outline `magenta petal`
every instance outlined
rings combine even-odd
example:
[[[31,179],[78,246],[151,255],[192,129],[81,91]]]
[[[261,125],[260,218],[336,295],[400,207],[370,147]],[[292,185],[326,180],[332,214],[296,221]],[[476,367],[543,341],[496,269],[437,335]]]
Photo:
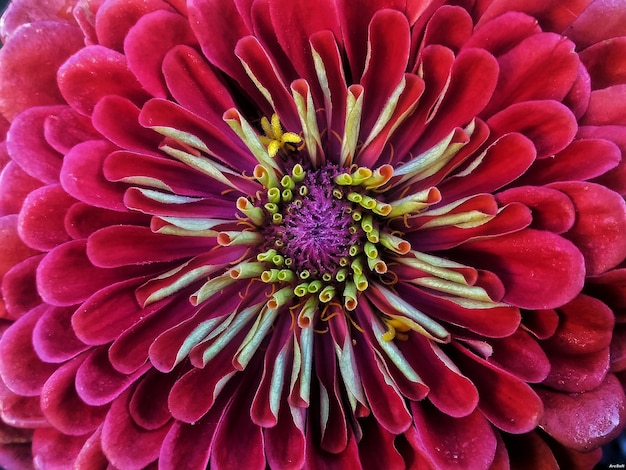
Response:
[[[33,439],[32,449],[34,461],[38,463],[39,468],[71,468],[87,437],[88,436],[69,436],[60,432],[53,428],[36,429]]]
[[[27,397],[15,394],[6,388],[5,384],[0,381],[0,400],[2,404],[2,418],[4,422],[11,426],[19,428],[34,429],[51,426],[43,415],[41,409],[40,396]]]
[[[33,256],[16,264],[3,276],[1,286],[2,300],[6,309],[3,318],[15,320],[33,308],[39,305],[42,300],[37,292],[36,277],[36,270],[43,256]]]
[[[585,125],[599,126],[606,125],[626,125],[626,106],[623,102],[623,98],[626,93],[626,84],[618,84],[599,90],[592,91],[586,114],[582,118],[581,123]]]
[[[576,222],[570,231],[563,235],[578,247],[584,256],[588,275],[597,275],[614,267],[624,260],[626,256],[626,245],[623,241],[623,235],[626,231],[626,204],[620,195],[598,184],[577,182],[552,183],[551,187],[562,191],[572,199],[578,215]]]
[[[75,375],[77,370],[83,362],[84,356],[68,362],[59,368],[47,381],[42,391],[41,400],[42,412],[54,427],[65,434],[79,436],[95,430],[102,422],[108,410],[108,406],[95,407],[87,405],[77,394],[75,383]]]
[[[107,468],[109,463],[102,450],[101,441],[101,432],[102,426],[101,426],[93,433],[92,433],[83,446],[74,463],[75,467],[80,468],[89,468],[90,465],[94,468]]]
[[[189,424],[176,421],[172,424],[169,431],[164,440],[160,450],[159,463],[162,468],[169,469],[180,469],[184,468],[201,469],[209,468],[208,463],[216,428],[221,418],[220,414],[222,410],[221,407],[214,415],[210,415],[194,424]]]
[[[33,342],[34,348],[40,358],[47,362],[60,363],[68,360],[86,350],[88,346],[78,339],[72,327],[71,319],[74,312],[74,308],[50,307],[42,316],[38,321],[33,332]]]
[[[102,431],[102,448],[109,461],[118,468],[127,469],[139,469],[143,468],[158,458],[163,441],[169,430],[170,424],[155,430],[145,430],[134,423],[129,415],[128,408],[130,392],[127,392],[114,401],[106,417]]]
[[[101,406],[109,403],[114,400],[148,370],[150,366],[147,364],[135,372],[128,375],[121,373],[113,368],[108,358],[107,349],[103,346],[92,351],[78,369],[76,373],[76,386],[79,396],[88,404],[94,406]]]
[[[172,386],[177,379],[177,374],[162,374],[154,370],[150,370],[139,382],[132,394],[131,400],[129,404],[129,413],[134,421],[136,423],[144,429],[153,430],[160,428],[168,422],[171,418],[171,413],[167,405],[169,392]]]
[[[522,231],[487,240],[477,240],[466,243],[462,249],[472,250],[466,254],[473,260],[469,264],[491,270],[499,276],[506,288],[505,301],[513,305],[529,309],[546,309],[560,306],[575,297],[582,289],[585,273],[583,256],[573,244],[557,235],[547,232],[530,229],[526,229]]]
[[[591,391],[569,394],[543,389],[537,390],[545,406],[545,411],[541,423],[543,428],[560,443],[575,450],[586,451],[603,444],[616,437],[620,433],[623,423],[626,418],[626,406],[623,388],[620,382],[610,373],[599,387]]]
[[[490,359],[512,374],[527,382],[534,383],[542,382],[548,375],[553,364],[535,339],[528,333],[521,328],[512,335],[506,338],[492,340],[493,354]],[[550,355],[550,359],[554,356]]]
[[[49,145],[58,152],[64,154],[68,152],[71,148],[80,143],[86,141],[100,138],[99,134],[93,127],[90,120],[77,112],[69,106],[65,106],[64,108],[49,116],[44,123],[44,136]]]
[[[452,418],[438,411],[426,403],[412,403],[412,408],[415,424],[418,446],[430,463],[437,469],[460,468],[489,469],[495,455],[497,442],[493,428],[478,410],[465,417],[459,418]]]
[[[221,470],[237,470],[243,467],[250,470],[263,470],[267,467],[264,452],[262,429],[250,420],[249,411],[252,395],[255,388],[253,384],[242,384],[237,391],[229,405],[225,410],[223,417],[216,431],[215,440],[211,453],[211,459],[212,465]]]
[[[20,210],[23,201],[28,194],[42,184],[39,180],[34,178],[28,174],[18,165],[13,161],[9,161],[0,173],[0,216],[12,214],[17,214]]]
[[[595,0],[580,14],[572,17],[577,19],[563,33],[570,37],[576,42],[580,49],[603,40],[621,36],[626,36],[626,13],[619,2],[611,0]]]
[[[75,54],[60,67],[58,73],[58,83],[63,96],[70,105],[79,112],[86,115],[90,115],[98,101],[103,97],[109,95],[116,95],[124,97],[139,105],[146,101],[149,97],[128,68],[126,60],[122,54],[98,45],[85,47]]]
[[[36,106],[42,106],[63,103],[63,99],[57,86],[56,71],[65,61],[68,57],[84,45],[82,35],[76,26],[54,22],[38,22],[29,27],[21,28],[14,34],[9,42],[2,47],[0,55],[0,94],[4,97],[0,106],[0,112],[8,118],[12,118],[21,111]],[[47,64],[43,68],[42,63]]]
[[[600,89],[626,82],[626,37],[618,37],[609,41],[601,42],[587,48],[580,53],[580,57],[589,72],[593,89]],[[606,64],[612,64],[608,68]]]
[[[32,248],[43,251],[47,251],[71,239],[65,229],[64,217],[69,207],[75,203],[75,199],[70,196],[58,185],[50,185],[38,189],[30,193],[24,202],[19,218],[19,229],[22,240]]]
[[[48,364],[41,361],[34,350],[31,338],[34,327],[39,319],[49,307],[45,305],[41,305],[23,316],[9,327],[4,333],[0,345],[0,373],[4,382],[12,392],[27,396],[34,396],[40,393],[44,383],[57,367],[55,364]]]

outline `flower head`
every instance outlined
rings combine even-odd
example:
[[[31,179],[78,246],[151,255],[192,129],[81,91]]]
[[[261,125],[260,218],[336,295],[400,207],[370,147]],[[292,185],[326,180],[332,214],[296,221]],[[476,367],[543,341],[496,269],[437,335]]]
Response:
[[[626,231],[623,50],[626,46],[626,3],[602,0],[571,2],[447,1],[365,2],[291,0],[88,1],[45,4],[15,0],[3,17],[0,80],[4,166],[0,186],[2,293],[0,363],[3,448],[0,465],[93,468],[312,468],[495,468],[536,464],[588,467],[599,459],[599,447],[622,431],[626,398],[618,374],[626,367],[623,330]]]

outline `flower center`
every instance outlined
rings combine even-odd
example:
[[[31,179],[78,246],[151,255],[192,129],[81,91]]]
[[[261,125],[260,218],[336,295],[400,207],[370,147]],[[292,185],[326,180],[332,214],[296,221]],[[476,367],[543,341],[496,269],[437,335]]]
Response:
[[[337,168],[330,166],[325,168],[307,173],[303,180],[290,188],[292,200],[284,201],[278,205],[276,214],[282,214],[282,223],[269,225],[265,231],[265,238],[274,244],[277,250],[294,271],[300,276],[329,279],[335,278],[340,269],[348,264],[351,247],[360,245],[366,236],[353,217],[354,212],[353,203],[343,198],[343,193],[335,186],[333,179],[339,172]]]

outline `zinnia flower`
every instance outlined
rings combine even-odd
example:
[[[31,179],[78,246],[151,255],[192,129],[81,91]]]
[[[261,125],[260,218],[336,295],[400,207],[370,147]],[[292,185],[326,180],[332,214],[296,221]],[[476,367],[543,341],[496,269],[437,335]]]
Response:
[[[491,468],[589,468],[600,458],[599,446],[619,435],[625,421],[625,396],[617,373],[626,368],[626,242],[626,165],[626,2],[619,0],[315,0],[102,0],[61,1],[15,0],[2,18],[0,62],[0,106],[3,136],[0,211],[2,296],[0,353],[1,465],[10,468],[318,469]]]

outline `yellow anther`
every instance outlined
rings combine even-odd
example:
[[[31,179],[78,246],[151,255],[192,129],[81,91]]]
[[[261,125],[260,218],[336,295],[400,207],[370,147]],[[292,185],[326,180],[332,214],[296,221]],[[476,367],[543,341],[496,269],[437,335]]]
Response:
[[[342,199],[344,195],[343,196],[343,192],[340,189],[336,188],[334,190],[333,188],[332,195],[337,199]]]
[[[323,286],[322,281],[318,280],[317,280],[310,282],[307,288],[309,293],[315,293],[319,292],[322,288]]]
[[[253,175],[264,187],[269,189],[278,186],[278,179],[275,172],[273,168],[269,168],[269,169],[265,166],[259,164],[254,167]]]
[[[240,279],[255,278],[261,275],[265,269],[266,265],[260,262],[244,262],[234,267],[228,272],[232,279]]]
[[[315,297],[311,296],[305,303],[302,308],[298,316],[298,326],[302,328],[307,328],[311,326],[315,315],[318,310],[319,300]]]
[[[378,215],[384,216],[388,216],[392,209],[391,205],[386,203],[382,203],[378,201],[375,206],[372,210],[372,212]]]
[[[386,248],[392,251],[401,255],[405,255],[410,251],[411,247],[410,243],[405,240],[401,238],[384,231],[380,233],[380,243]]]
[[[291,202],[293,198],[293,194],[291,190],[289,189],[284,189],[281,194],[283,201],[287,203]]]
[[[373,228],[371,231],[366,233],[366,236],[368,240],[372,243],[378,243],[379,241],[379,231],[377,228]]]
[[[363,216],[363,217],[361,221],[361,227],[366,233],[370,233],[374,229],[373,220],[372,214],[368,213]]]
[[[366,290],[368,286],[368,282],[366,276],[363,274],[355,274],[353,278],[356,287],[358,291],[362,291],[361,292]]]
[[[269,202],[264,205],[264,206],[267,211],[272,214],[273,214],[277,213],[279,209],[277,205],[275,203]]]
[[[352,270],[355,275],[362,274],[363,272],[363,264],[361,258],[357,258],[352,261],[352,262],[350,266]]]
[[[359,167],[350,175],[352,180],[351,185],[356,186],[354,185],[359,185],[372,176],[372,172],[369,168],[363,167]]]
[[[352,192],[347,195],[347,199],[352,202],[354,202],[358,204],[362,201],[363,197],[361,194],[353,192]]]
[[[330,282],[332,279],[332,275],[329,273],[324,273],[322,276],[322,280],[325,282]]]
[[[303,197],[307,195],[308,193],[308,188],[305,186],[300,186],[298,189],[298,191],[299,195]]]
[[[278,225],[282,223],[283,218],[282,214],[278,213],[274,213],[272,216],[272,222],[274,225]]]
[[[363,195],[361,200],[359,203],[361,206],[369,210],[374,210],[372,209],[376,208],[378,202],[373,198],[369,196],[365,195]]]
[[[300,136],[291,132],[283,132],[278,115],[273,113],[270,123],[266,116],[261,119],[261,125],[265,136],[260,136],[260,140],[267,149],[269,156],[273,158],[281,150],[285,149],[293,151],[302,140]]]
[[[387,331],[382,335],[382,339],[387,342],[391,341],[397,337],[397,338],[402,340],[407,339],[407,335],[405,333],[411,331],[411,327],[405,323],[398,319],[394,318],[382,318],[387,327]]]
[[[378,251],[375,245],[369,241],[364,243],[364,251],[367,257],[370,258],[374,258],[378,257]]]
[[[294,294],[298,297],[302,297],[308,294],[308,289],[309,283],[299,283],[294,289]]]
[[[277,282],[279,281],[278,276],[280,270],[276,269],[265,270],[261,275],[261,280],[264,282],[268,283],[273,282]]]
[[[346,268],[342,268],[338,270],[335,276],[335,279],[339,282],[344,282],[346,279],[348,274],[348,270]]]
[[[267,302],[267,306],[272,309],[276,309],[285,304],[293,298],[294,294],[293,289],[289,287],[285,287],[274,293],[270,300]]]
[[[353,244],[355,245],[350,246],[349,251],[349,255],[353,257],[357,255],[361,250],[361,247],[357,244]]]
[[[304,270],[299,273],[299,277],[303,280],[305,280],[309,278],[310,277],[310,273],[308,270]]]
[[[290,270],[286,269],[281,269],[278,273],[277,277],[279,281],[286,282],[293,281],[296,277],[294,272]]]
[[[357,304],[357,290],[356,286],[354,282],[350,280],[346,282],[343,292],[344,302],[344,306],[348,311],[352,311],[356,308]]]
[[[275,266],[281,266],[283,265],[285,261],[283,256],[279,254],[275,254],[277,255],[272,256],[271,261]]]
[[[354,211],[352,214],[352,219],[357,222],[362,220],[363,216],[361,212],[359,211]]]
[[[373,271],[377,273],[378,274],[383,274],[387,272],[387,267],[386,263],[379,258],[367,258],[368,265],[371,271]]]
[[[367,189],[373,189],[378,188],[385,184],[392,178],[394,171],[392,165],[382,165],[382,166],[373,171],[371,176],[362,182],[363,186]]]
[[[250,219],[252,223],[258,226],[264,225],[265,221],[265,215],[263,210],[259,207],[254,206],[246,197],[241,197],[237,199],[236,205],[237,209]]]

